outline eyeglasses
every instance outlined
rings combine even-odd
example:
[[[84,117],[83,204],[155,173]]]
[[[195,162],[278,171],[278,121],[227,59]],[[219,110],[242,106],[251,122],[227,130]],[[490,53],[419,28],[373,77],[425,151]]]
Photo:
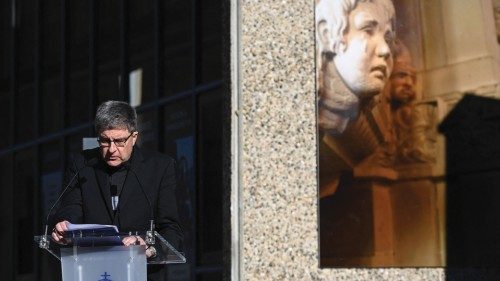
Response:
[[[127,138],[124,138],[112,140],[108,138],[104,138],[98,137],[97,141],[101,147],[108,147],[113,143],[118,147],[124,147],[126,144],[128,140],[134,133],[133,131]]]

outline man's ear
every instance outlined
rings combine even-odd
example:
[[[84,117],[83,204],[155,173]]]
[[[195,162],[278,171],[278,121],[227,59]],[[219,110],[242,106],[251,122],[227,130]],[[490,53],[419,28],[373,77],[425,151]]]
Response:
[[[138,138],[139,134],[138,132],[135,132],[133,138],[133,144],[134,146]]]
[[[333,51],[330,40],[330,31],[328,28],[327,22],[324,20],[322,20],[318,22],[317,27],[317,31],[318,41],[320,45],[319,48],[320,52],[333,52]]]

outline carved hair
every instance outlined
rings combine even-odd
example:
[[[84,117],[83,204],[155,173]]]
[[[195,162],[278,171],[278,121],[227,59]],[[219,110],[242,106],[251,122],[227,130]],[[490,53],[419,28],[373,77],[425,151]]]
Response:
[[[391,0],[321,0],[316,6],[316,21],[317,44],[319,53],[328,52],[338,53],[341,49],[346,47],[344,40],[344,36],[347,30],[349,21],[349,15],[351,11],[355,9],[358,3],[363,2],[376,2],[383,7],[383,9],[386,13],[386,17],[391,18],[394,22],[395,12],[393,4]]]

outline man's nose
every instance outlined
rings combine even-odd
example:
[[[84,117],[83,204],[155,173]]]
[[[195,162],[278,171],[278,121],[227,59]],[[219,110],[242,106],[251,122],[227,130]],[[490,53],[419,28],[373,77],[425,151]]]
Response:
[[[111,141],[110,143],[109,150],[110,153],[114,153],[117,149],[117,147],[115,143],[113,142],[115,141]]]
[[[410,87],[413,86],[413,80],[411,76],[410,75],[406,75],[404,78],[404,84],[410,86]]]

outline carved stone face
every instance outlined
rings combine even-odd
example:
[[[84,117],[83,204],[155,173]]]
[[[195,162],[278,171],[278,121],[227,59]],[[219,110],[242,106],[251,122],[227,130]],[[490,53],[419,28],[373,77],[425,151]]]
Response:
[[[385,85],[392,70],[393,63],[390,46],[392,45],[394,36],[392,26],[392,19],[382,5],[378,5],[378,1],[371,2],[359,2],[355,8],[349,15],[349,21],[347,29],[344,35],[343,45],[338,53],[334,56],[334,62],[338,72],[344,82],[351,91],[359,97],[369,97],[379,93]]]

